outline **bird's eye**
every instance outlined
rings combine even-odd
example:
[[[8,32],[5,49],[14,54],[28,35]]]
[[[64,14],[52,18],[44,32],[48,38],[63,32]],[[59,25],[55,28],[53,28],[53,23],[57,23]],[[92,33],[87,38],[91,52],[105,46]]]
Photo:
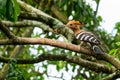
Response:
[[[73,24],[70,24],[71,27]]]

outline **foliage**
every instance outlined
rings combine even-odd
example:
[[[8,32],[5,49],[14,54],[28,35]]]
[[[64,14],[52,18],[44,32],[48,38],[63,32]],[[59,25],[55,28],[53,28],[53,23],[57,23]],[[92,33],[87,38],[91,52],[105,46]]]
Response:
[[[0,1],[0,5],[1,3],[0,10],[0,15],[1,19],[4,18],[2,19],[7,18],[9,20],[13,21],[17,21],[18,17],[20,13],[20,8],[16,0],[3,0],[5,1],[1,0]]]
[[[97,14],[97,7],[95,12],[94,10],[93,10],[90,4],[87,3],[87,0],[22,0],[29,4],[39,9],[56,18],[58,18],[57,17],[53,11],[51,11],[51,7],[54,5],[62,15],[68,19],[69,19],[71,15],[73,17],[72,19],[78,20],[84,23],[85,25],[84,29],[91,31],[97,35],[103,43],[103,48],[105,52],[109,52],[109,54],[118,58],[119,60],[120,58],[119,54],[120,54],[119,50],[120,44],[120,22],[116,23],[115,28],[116,31],[115,36],[111,34],[113,34],[114,33],[108,34],[106,31],[102,30],[99,29],[100,22],[102,21],[102,17],[98,15]],[[98,73],[88,70],[88,69],[81,66],[79,66],[75,64],[71,64],[66,62],[60,61],[44,61],[37,64],[22,64],[22,65],[14,63],[13,61],[10,65],[10,68],[7,75],[6,79],[9,80],[43,80],[53,78],[61,80],[62,79],[67,79],[65,75],[68,74],[66,75],[70,78],[68,79],[81,80],[85,79],[94,80],[92,79],[98,80],[108,74],[104,74]],[[58,48],[54,47],[47,46],[41,45],[26,45],[22,48],[24,49],[18,52],[21,53],[17,56],[20,58],[34,58],[41,54],[48,54],[46,53],[55,54],[61,54],[72,55],[76,55],[81,57],[83,55],[79,55],[74,52]],[[0,0],[0,20],[8,20],[16,22],[17,21],[23,19],[19,19],[20,11],[24,10],[20,8],[16,0]],[[37,29],[35,28],[32,34],[32,37],[44,37],[52,39],[60,40],[63,39],[60,35],[56,35],[56,34],[49,32],[35,30]],[[10,53],[14,50],[15,46],[10,45],[8,46],[0,46],[0,53],[1,51],[3,52],[2,55],[6,57],[10,55]],[[15,33],[18,36],[22,36],[27,28],[11,28],[11,31]],[[98,5],[100,0],[91,0],[97,3],[95,4]],[[0,32],[1,36],[0,37],[4,38],[5,37],[3,33]],[[1,70],[4,65],[0,65],[2,66],[1,68]],[[56,74],[60,73],[59,74],[59,75]]]

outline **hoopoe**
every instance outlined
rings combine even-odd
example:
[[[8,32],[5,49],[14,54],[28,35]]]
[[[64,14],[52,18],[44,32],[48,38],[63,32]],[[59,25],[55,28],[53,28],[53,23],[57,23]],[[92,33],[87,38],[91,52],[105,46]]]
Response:
[[[94,53],[98,54],[102,54],[103,53],[102,50],[96,45],[100,45],[101,43],[100,42],[93,33],[86,31],[80,29],[79,27],[84,24],[81,23],[81,22],[73,20],[69,21],[66,25],[68,27],[73,30],[74,34],[76,38],[76,39],[86,42],[90,43],[91,47],[91,49],[92,49]]]

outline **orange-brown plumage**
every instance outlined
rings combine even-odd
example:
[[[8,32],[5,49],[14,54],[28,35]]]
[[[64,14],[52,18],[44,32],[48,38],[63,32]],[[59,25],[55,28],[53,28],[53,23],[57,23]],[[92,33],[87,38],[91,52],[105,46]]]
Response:
[[[77,25],[81,25],[83,24],[78,21],[72,20],[67,23],[68,24],[72,24],[70,23]]]

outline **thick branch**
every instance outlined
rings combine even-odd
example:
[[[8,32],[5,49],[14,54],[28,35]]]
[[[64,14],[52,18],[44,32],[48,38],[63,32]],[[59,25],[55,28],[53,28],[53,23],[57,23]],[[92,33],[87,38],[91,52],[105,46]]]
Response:
[[[41,21],[46,24],[50,26],[52,29],[56,29],[57,27],[57,29],[61,28],[61,24],[63,26],[65,26],[62,22],[57,19],[54,18],[50,16],[42,11],[35,8],[19,0],[17,0],[20,6],[24,9],[28,11],[29,12],[21,12],[20,17],[30,19],[34,20],[33,19]],[[64,36],[66,37],[66,34],[67,34],[68,35],[67,38],[70,42],[72,41],[71,37],[72,35],[68,33],[67,32],[69,31],[71,30],[69,29],[64,28],[65,32],[66,30],[65,34],[66,33]]]
[[[33,7],[28,4],[25,3],[19,0],[17,0],[17,1],[22,8],[29,12],[31,12],[35,13],[39,16],[42,21],[48,23],[50,27],[51,26],[53,28],[55,28],[57,24],[58,25],[63,25],[63,23],[57,19],[54,18],[45,13],[44,12]],[[25,16],[26,16],[26,15],[25,14]],[[30,16],[29,15],[29,17],[30,17]]]
[[[44,38],[29,38],[17,37],[17,39],[13,42],[9,40],[5,39],[7,40],[0,40],[0,45],[19,45],[17,44],[21,45],[25,45],[29,44],[30,46],[30,44],[34,45],[37,44],[48,45],[61,48],[71,50],[77,52],[81,53],[79,52],[86,54],[87,55],[91,55],[91,51],[87,49],[81,47],[73,44],[60,41],[50,39]]]
[[[55,61],[66,61],[72,63],[74,63],[80,65],[84,67],[86,67],[97,72],[110,73],[114,72],[115,70],[115,68],[109,67],[105,65],[101,64],[100,64],[93,62],[88,61],[75,56],[71,56],[63,55],[64,54],[60,55],[47,54],[43,54],[34,59],[16,59],[17,63],[18,64],[31,64],[41,62],[46,60]],[[0,57],[0,61],[3,62],[8,63],[11,59],[10,58],[6,58]]]
[[[53,23],[54,19],[49,17],[47,17],[41,14],[38,14],[34,12],[21,12],[20,16],[19,17],[23,19],[35,20],[40,21],[47,24],[48,25],[52,27],[54,24]]]
[[[98,59],[101,59],[107,61],[112,64],[118,69],[120,69],[120,62],[118,60],[111,56],[105,53],[105,54],[100,55],[90,54],[92,53],[91,50],[83,48],[83,47],[69,43],[64,42],[55,40],[53,40],[45,38],[27,38],[19,37],[13,42],[9,40],[0,40],[0,45],[11,45],[9,44],[15,45],[19,44],[20,45],[32,44],[33,45],[37,44],[48,45],[61,48],[69,50],[80,53],[85,53],[83,54],[94,56]]]

